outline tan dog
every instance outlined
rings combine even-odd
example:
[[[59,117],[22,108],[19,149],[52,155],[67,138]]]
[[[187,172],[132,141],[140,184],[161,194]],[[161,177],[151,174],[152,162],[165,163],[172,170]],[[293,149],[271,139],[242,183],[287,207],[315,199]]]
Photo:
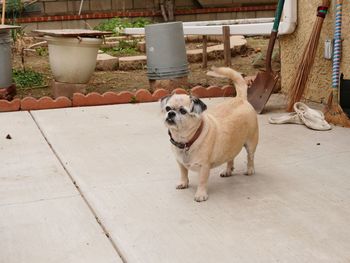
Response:
[[[172,148],[174,152],[181,171],[181,179],[176,189],[183,189],[188,188],[189,183],[188,174],[188,170],[193,170],[199,172],[199,184],[195,196],[195,201],[204,201],[208,199],[207,189],[207,185],[210,169],[227,162],[227,167],[221,174],[222,177],[227,177],[232,175],[234,158],[241,150],[244,145],[248,155],[247,171],[246,174],[251,176],[254,172],[254,155],[258,141],[258,128],[257,115],[254,109],[247,100],[247,84],[239,73],[229,68],[213,68],[214,72],[209,72],[208,75],[220,77],[226,77],[232,79],[236,88],[237,96],[231,99],[225,101],[208,110],[205,104],[200,100],[191,96],[185,95],[171,95],[166,97],[161,100],[161,105],[162,109],[165,114],[165,124],[169,130],[170,141],[174,144]]]

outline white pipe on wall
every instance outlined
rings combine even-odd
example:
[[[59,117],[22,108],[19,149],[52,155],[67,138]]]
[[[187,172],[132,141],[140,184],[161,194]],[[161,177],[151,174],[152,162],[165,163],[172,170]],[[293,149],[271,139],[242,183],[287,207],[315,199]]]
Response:
[[[196,22],[184,22],[183,25],[185,35],[222,35],[222,25],[229,25],[230,29],[231,35],[270,35],[273,26],[273,22],[274,18],[257,18],[255,19],[249,19],[227,20],[206,21]],[[279,28],[279,35],[289,34],[293,33],[295,30],[297,22],[297,0],[286,0],[283,11],[282,17]],[[144,28],[125,28],[124,31],[125,34],[138,34],[142,35],[145,34]]]

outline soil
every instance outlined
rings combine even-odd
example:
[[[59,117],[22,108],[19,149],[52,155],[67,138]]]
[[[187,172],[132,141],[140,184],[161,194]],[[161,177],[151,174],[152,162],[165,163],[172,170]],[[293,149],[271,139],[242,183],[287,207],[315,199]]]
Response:
[[[103,93],[109,91],[119,92],[120,91],[130,91],[134,92],[139,89],[149,89],[149,82],[146,74],[146,70],[134,70],[130,71],[95,71],[87,87],[87,92],[94,92]],[[245,75],[252,76],[256,74],[258,70],[264,68],[264,56],[268,42],[268,38],[258,37],[247,37],[248,48],[241,54],[232,57],[232,67],[236,69]],[[28,52],[24,58],[24,64],[25,68],[34,70],[43,74],[45,78],[45,86],[37,88],[29,88],[23,89],[17,88],[17,97],[22,98],[26,96],[31,96],[38,98],[45,96],[53,96],[51,91],[50,84],[52,80],[52,75],[49,64],[47,52]],[[229,80],[212,78],[206,76],[206,69],[203,69],[201,63],[190,63],[189,85],[181,88],[189,89],[195,86],[200,85],[206,87],[213,85],[220,86],[229,84]],[[278,55],[278,44],[276,44],[273,65],[274,70],[279,71],[280,65]],[[17,69],[22,68],[21,57],[18,53],[14,55],[13,67]],[[221,59],[208,61],[208,69],[212,66],[222,66],[225,62]],[[200,48],[202,43],[189,43],[187,48]]]

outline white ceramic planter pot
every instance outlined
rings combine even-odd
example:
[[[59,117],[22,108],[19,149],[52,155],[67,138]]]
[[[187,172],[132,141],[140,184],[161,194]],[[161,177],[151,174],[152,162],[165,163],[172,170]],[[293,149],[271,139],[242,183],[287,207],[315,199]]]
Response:
[[[97,56],[99,48],[102,43],[102,39],[94,38],[83,38],[57,37],[45,36],[45,39],[48,41],[50,66],[54,76],[54,79],[58,82],[77,84],[84,84],[89,81],[95,69]]]

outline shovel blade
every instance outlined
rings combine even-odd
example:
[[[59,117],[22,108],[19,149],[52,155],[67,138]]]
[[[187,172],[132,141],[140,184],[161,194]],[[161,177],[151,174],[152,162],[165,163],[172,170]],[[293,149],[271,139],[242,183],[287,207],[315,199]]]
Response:
[[[261,114],[275,87],[278,79],[278,76],[275,75],[271,72],[259,72],[256,78],[253,83],[248,90],[248,100],[252,105],[258,114]]]

